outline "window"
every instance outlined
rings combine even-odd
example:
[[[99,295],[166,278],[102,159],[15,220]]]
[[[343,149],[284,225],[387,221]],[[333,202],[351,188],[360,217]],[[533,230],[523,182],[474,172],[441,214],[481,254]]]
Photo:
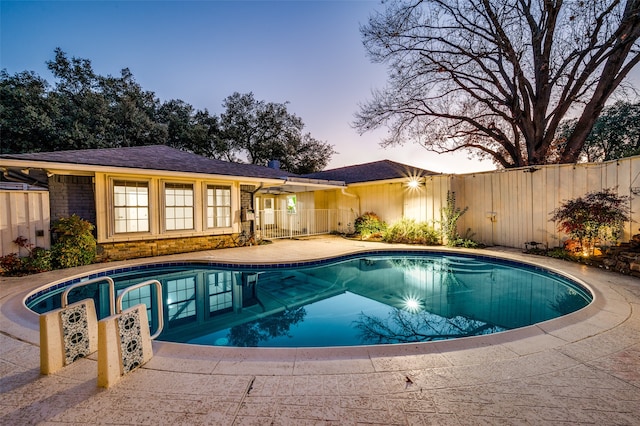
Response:
[[[189,184],[179,184],[167,183],[165,186],[165,226],[166,230],[173,230],[194,229],[194,210],[193,185]]]
[[[213,273],[208,275],[209,300],[209,309],[210,315],[226,311],[232,307],[232,272],[219,272]]]
[[[207,188],[207,228],[222,227],[231,227],[231,188],[227,186],[217,186],[209,185]]]
[[[167,297],[168,322],[172,322],[177,320],[192,319],[196,317],[196,282],[195,277],[188,277],[179,279],[166,281]]]
[[[114,181],[114,233],[141,232],[149,232],[149,188],[147,182]]]

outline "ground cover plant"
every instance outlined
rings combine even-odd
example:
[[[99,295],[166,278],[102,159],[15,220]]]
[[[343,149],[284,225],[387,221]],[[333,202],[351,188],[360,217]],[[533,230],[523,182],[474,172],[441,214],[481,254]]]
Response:
[[[412,244],[437,245],[441,243],[441,234],[426,222],[418,222],[413,219],[404,218],[388,227],[384,233],[383,237],[383,241],[390,243],[405,243]]]

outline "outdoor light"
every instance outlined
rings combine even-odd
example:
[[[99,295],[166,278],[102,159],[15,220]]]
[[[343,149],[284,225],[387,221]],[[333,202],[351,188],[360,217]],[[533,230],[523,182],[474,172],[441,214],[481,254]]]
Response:
[[[407,184],[410,189],[416,189],[420,186],[420,182],[419,178],[411,178],[408,182],[408,184]]]

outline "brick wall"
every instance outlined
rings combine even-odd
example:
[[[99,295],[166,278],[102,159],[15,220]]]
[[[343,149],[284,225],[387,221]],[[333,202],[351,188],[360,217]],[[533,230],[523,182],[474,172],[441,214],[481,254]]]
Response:
[[[241,208],[253,208],[253,191],[255,191],[255,186],[249,185],[241,185],[240,190],[241,188],[241,201],[240,199]]]
[[[95,225],[96,223],[96,214],[94,185],[92,177],[82,176],[54,175],[49,180],[50,213],[52,221],[75,214]]]
[[[139,241],[135,241],[98,244],[98,261],[112,261],[165,255],[198,251],[222,248],[233,247],[236,245],[232,236],[228,235],[219,235],[215,236],[207,236]]]

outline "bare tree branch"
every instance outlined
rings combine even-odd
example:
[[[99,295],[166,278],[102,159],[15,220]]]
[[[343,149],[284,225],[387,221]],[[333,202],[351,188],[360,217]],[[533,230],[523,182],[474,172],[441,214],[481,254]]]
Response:
[[[373,93],[372,99],[360,106],[353,125],[362,133],[375,128],[388,127],[390,135],[380,143],[385,147],[412,141],[436,152],[466,150],[490,157],[501,167],[516,167],[553,161],[576,162],[590,130],[606,102],[640,60],[640,0],[516,0],[397,0],[390,3],[384,11],[371,16],[368,24],[361,27],[365,48],[372,61],[385,64],[389,67],[388,86]],[[561,153],[555,152],[554,137],[562,121],[577,114],[578,120]]]

